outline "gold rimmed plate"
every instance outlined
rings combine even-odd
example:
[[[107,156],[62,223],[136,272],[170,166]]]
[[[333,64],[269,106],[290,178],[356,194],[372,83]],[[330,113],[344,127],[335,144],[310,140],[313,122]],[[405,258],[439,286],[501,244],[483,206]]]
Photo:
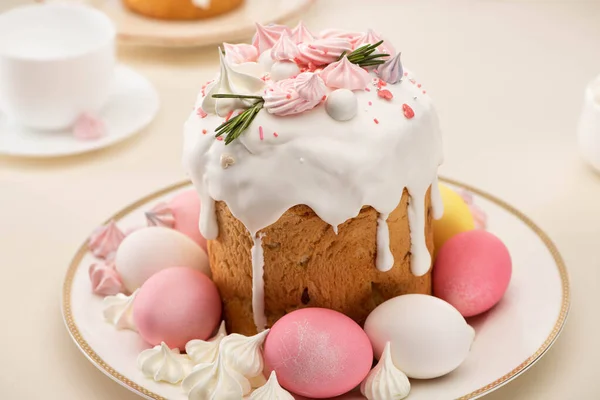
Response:
[[[500,303],[489,312],[468,321],[476,329],[476,338],[468,358],[457,370],[441,378],[423,381],[413,380],[410,400],[476,399],[513,380],[540,359],[557,339],[565,323],[570,303],[568,275],[560,254],[547,235],[526,216],[501,200],[472,187],[447,179],[441,180],[454,188],[467,190],[473,193],[475,203],[481,207],[488,216],[488,230],[500,237],[509,249],[513,262],[513,275],[508,291]],[[118,331],[102,319],[102,298],[92,294],[87,269],[94,259],[87,249],[87,239],[74,256],[65,278],[62,296],[62,307],[65,324],[77,346],[95,366],[118,383],[148,399],[185,400],[186,396],[179,386],[155,382],[144,377],[135,365],[139,352],[148,347],[133,331]],[[121,210],[111,217],[125,230],[145,225],[144,213],[155,204],[170,197],[176,192],[190,187],[189,182],[182,182],[149,195]]]

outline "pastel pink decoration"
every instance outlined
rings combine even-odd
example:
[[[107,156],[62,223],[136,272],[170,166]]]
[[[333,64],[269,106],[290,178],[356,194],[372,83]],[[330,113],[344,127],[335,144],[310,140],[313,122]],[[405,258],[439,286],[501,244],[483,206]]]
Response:
[[[278,61],[292,60],[298,56],[299,52],[297,45],[294,42],[288,32],[284,31],[278,40],[273,46],[271,50],[271,59]]]
[[[113,258],[119,246],[125,237],[125,234],[119,229],[114,221],[110,221],[109,223],[96,229],[91,236],[88,243],[88,247],[94,256],[103,259],[107,259],[109,260]]]
[[[372,29],[368,29],[368,31],[357,39],[353,44],[353,49],[356,49],[362,46],[369,44],[373,44],[377,43],[382,40],[383,40],[381,36],[373,31]],[[393,46],[389,42],[385,41],[381,45],[377,47],[377,52],[385,54],[389,54],[391,56],[395,56],[396,52]]]
[[[363,32],[351,31],[340,29],[327,29],[319,32],[319,37],[324,39],[331,38],[341,38],[349,40],[351,44],[354,44],[362,35],[363,37]]]
[[[90,265],[89,271],[88,271],[93,293],[96,294],[106,296],[126,292],[119,274],[115,268],[114,263],[97,262]]]
[[[287,26],[281,25],[270,25],[264,26],[258,23],[256,23],[257,30],[254,36],[252,41],[252,45],[257,48],[259,54],[261,54],[265,51],[271,49],[274,45],[279,39],[281,35],[284,31],[291,32]]]
[[[342,60],[335,62],[327,66],[320,74],[326,85],[333,88],[340,88],[352,90],[363,90],[370,82],[371,78],[368,72],[359,66],[350,62],[346,56]]]
[[[291,312],[276,322],[271,329],[264,345],[265,373],[267,377],[275,369],[280,385],[293,393],[311,398],[324,398],[333,397],[348,392],[359,384],[369,372],[373,361],[373,351],[368,337],[361,327],[351,319],[343,314],[329,309],[319,308],[306,308]]]
[[[157,204],[153,209],[145,213],[146,218],[148,226],[161,226],[169,228],[174,228],[175,224],[175,218],[172,210],[166,203],[162,202]]]
[[[322,78],[317,74],[309,72],[305,72],[298,75],[294,80],[294,86],[301,98],[315,104],[315,106],[321,101],[326,92],[326,86]]]
[[[301,20],[292,31],[291,37],[295,44],[313,42],[316,38],[308,29]]]
[[[474,203],[474,201],[472,193],[466,190],[461,190],[459,194],[468,206],[470,210],[474,220],[475,224],[475,229],[480,229],[485,230],[487,227],[487,215],[478,205]]]
[[[207,340],[215,330],[220,322],[222,309],[220,296],[214,283],[204,274],[199,271],[184,267],[173,267],[161,271],[150,277],[139,290],[133,305],[133,319],[141,337],[152,346],[157,345],[164,341],[171,348],[178,348],[183,351],[187,342],[193,339]]]
[[[401,53],[397,53],[394,57],[389,58],[387,61],[380,65],[376,68],[376,72],[380,79],[388,83],[393,84],[397,83],[402,79],[403,75],[403,68],[400,57],[401,57]]]
[[[300,53],[296,59],[298,63],[307,65],[310,63],[316,66],[329,64],[336,61],[340,57],[342,53],[352,51],[352,46],[349,40],[342,38],[329,38],[327,39],[319,39],[309,43],[302,43],[298,45],[298,48]]]
[[[253,45],[244,43],[242,44],[235,44],[223,43],[224,48],[225,52],[225,58],[229,63],[234,64],[240,64],[246,62],[256,62],[258,58],[259,54],[257,48]]]
[[[296,79],[285,79],[272,84],[263,97],[265,101],[264,104],[264,108],[270,113],[275,115],[282,116],[297,114],[314,108],[320,102],[310,101],[302,97],[296,90]]]
[[[92,115],[87,113],[82,113],[76,121],[73,126],[73,134],[75,138],[82,140],[95,140],[100,138],[106,135],[106,127],[103,121],[96,117]]]
[[[470,317],[487,311],[500,301],[507,289],[511,278],[512,266],[510,255],[507,248],[497,237],[490,233],[482,230],[473,230],[458,234],[448,240],[439,251],[433,271],[433,281],[434,295],[446,301],[452,305],[465,317]]]

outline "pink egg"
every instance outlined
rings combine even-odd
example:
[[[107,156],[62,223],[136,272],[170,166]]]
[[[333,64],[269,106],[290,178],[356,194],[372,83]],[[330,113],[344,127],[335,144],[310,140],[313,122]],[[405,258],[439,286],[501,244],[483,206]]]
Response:
[[[182,192],[178,194],[169,202],[168,206],[171,208],[175,222],[174,228],[192,239],[206,251],[207,247],[206,239],[201,234],[199,230],[200,202],[199,196],[195,190],[191,189]]]
[[[161,271],[153,275],[141,286],[133,305],[133,318],[139,333],[144,340],[154,346],[164,341],[170,348],[177,348],[184,350],[186,343],[193,339],[207,340],[221,320],[221,300],[215,284],[202,272],[187,267],[173,267]]]
[[[497,237],[490,233],[482,230],[473,230],[458,234],[447,241],[439,251],[433,271],[433,281],[434,295],[446,301],[452,305],[465,317],[473,316],[487,311],[500,301],[506,291],[510,281],[512,270],[511,258],[507,248]]]
[[[274,369],[281,386],[294,393],[311,398],[324,398],[333,397],[350,391],[362,381],[370,370],[373,360],[373,351],[368,337],[361,327],[350,318],[336,311],[320,308],[305,308],[286,315],[274,324],[269,333],[264,345],[265,371],[267,377]]]

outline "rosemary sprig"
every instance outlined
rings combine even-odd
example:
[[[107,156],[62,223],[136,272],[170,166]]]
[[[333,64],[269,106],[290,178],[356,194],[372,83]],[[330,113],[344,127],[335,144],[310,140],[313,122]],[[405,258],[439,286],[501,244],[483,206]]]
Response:
[[[264,99],[259,96],[228,94],[213,94],[212,98],[231,98],[254,99],[258,100],[251,106],[240,114],[228,120],[216,128],[216,138],[225,135],[225,145],[229,144],[239,137],[248,127],[257,115],[264,105]]]
[[[377,48],[379,46],[384,42],[382,40],[374,44],[369,44],[362,46],[355,50],[349,53],[343,52],[338,59],[339,62],[343,57],[347,57],[350,62],[358,65],[362,67],[374,66],[377,65],[382,64],[386,61],[381,58],[390,56],[389,54],[379,53],[373,54]]]

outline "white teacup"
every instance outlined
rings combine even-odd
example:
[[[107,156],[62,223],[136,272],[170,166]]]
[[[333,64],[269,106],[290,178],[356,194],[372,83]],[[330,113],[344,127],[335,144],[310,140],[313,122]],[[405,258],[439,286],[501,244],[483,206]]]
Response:
[[[600,171],[600,76],[587,86],[584,96],[584,102],[578,129],[578,139],[580,151],[583,156],[596,170]]]
[[[98,112],[105,103],[109,95],[113,78],[115,59],[114,43],[115,31],[113,24],[104,14],[88,6],[69,4],[40,4],[16,8],[0,15],[0,111],[21,124],[35,129],[54,130],[68,128],[83,112],[92,113]]]

